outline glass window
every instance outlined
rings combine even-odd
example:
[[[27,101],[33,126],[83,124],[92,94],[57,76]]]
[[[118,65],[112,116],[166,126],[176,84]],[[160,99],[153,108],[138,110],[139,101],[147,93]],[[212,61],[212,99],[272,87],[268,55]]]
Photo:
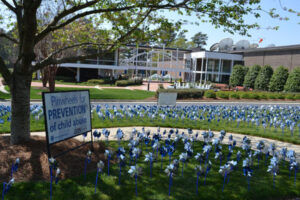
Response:
[[[222,68],[223,66],[222,72],[229,73],[231,72],[231,60],[223,60],[223,64]]]

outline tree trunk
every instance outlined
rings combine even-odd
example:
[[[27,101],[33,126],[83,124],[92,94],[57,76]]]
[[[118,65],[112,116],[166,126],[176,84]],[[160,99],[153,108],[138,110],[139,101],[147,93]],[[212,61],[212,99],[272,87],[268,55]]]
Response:
[[[49,90],[50,92],[54,92],[55,90],[55,81],[57,69],[57,66],[55,65],[50,66],[48,67],[49,71],[48,70],[49,74]]]
[[[49,77],[49,72],[48,67],[44,67],[46,68],[42,69],[42,82],[44,88],[45,86],[46,88],[47,84]]]
[[[32,78],[32,74],[25,74],[14,72],[12,76],[11,89],[11,104],[12,112],[11,131],[10,144],[17,144],[28,141],[30,138],[30,90]]]

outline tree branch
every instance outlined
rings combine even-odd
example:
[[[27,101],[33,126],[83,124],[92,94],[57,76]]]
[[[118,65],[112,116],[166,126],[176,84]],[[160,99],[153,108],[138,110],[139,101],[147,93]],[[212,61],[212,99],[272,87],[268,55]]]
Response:
[[[0,37],[3,37],[15,43],[19,43],[18,40],[15,39],[4,33],[0,33]]]
[[[11,74],[4,62],[5,61],[1,58],[3,57],[0,57],[0,72],[2,75],[7,84],[10,85],[11,79]]]
[[[189,0],[183,0],[182,2],[174,4],[169,4],[169,3],[161,5],[157,5],[141,6],[136,5],[117,8],[98,9],[86,11],[75,15],[61,24],[57,25],[61,19],[73,13],[84,9],[87,8],[92,5],[96,4],[99,0],[95,0],[78,6],[75,6],[58,14],[49,25],[35,37],[35,43],[37,43],[41,40],[48,34],[51,32],[63,27],[71,23],[80,18],[90,15],[98,13],[117,12],[123,11],[125,10],[129,10],[136,7],[141,9],[143,8],[158,9],[177,8],[181,7],[185,7],[187,2],[191,1]]]
[[[14,7],[9,3],[5,0],[1,0],[1,2],[5,5],[12,11],[15,13],[16,13],[16,8]]]

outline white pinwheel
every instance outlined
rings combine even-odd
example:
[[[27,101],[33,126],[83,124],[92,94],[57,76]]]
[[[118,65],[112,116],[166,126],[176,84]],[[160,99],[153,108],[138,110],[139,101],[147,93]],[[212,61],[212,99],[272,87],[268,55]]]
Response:
[[[152,162],[153,160],[153,156],[152,152],[149,152],[149,153],[145,155],[145,157],[144,161],[147,162]]]
[[[97,162],[97,170],[101,172],[103,170],[104,166],[104,162],[102,160],[99,160],[98,164]]]

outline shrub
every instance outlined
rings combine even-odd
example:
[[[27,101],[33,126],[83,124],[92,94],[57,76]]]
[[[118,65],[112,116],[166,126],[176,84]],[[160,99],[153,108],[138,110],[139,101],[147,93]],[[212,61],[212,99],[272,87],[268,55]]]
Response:
[[[286,97],[286,99],[293,100],[295,99],[295,95],[293,94],[287,94]]]
[[[137,85],[142,85],[143,82],[142,79],[131,79],[129,80],[119,80],[115,82],[115,85],[117,86],[124,87],[122,86]]]
[[[205,90],[204,96],[207,98],[216,98],[216,93],[215,92],[211,90],[207,90],[206,92]]]
[[[75,78],[74,77],[64,76],[57,76],[56,75],[55,80],[57,80],[65,82],[76,82]]]
[[[244,79],[244,81],[243,86],[247,88],[254,88],[254,84],[256,79],[258,75],[260,70],[261,70],[261,66],[259,65],[253,65],[248,71]]]
[[[250,99],[251,98],[249,93],[245,92],[246,93],[242,93],[241,96],[242,99]]]
[[[204,92],[203,90],[195,89],[158,89],[156,93],[156,97],[158,97],[158,94],[161,92],[169,93],[170,92],[176,92],[177,94],[177,99],[182,99],[193,98],[198,99],[203,97]]]
[[[100,84],[105,84],[105,80],[103,79],[91,79],[86,82],[92,84],[97,84],[102,85]]]
[[[266,93],[262,93],[259,95],[260,99],[268,99],[268,95]]]
[[[256,93],[250,93],[250,96],[249,94],[250,99],[255,99],[259,100],[260,98],[260,96]]]
[[[216,93],[217,97],[224,99],[228,99],[229,98],[229,94],[226,92],[218,92]]]
[[[262,68],[259,73],[255,81],[255,86],[253,87],[257,90],[262,90],[267,91],[269,86],[269,83],[273,73],[273,70],[271,66],[267,65],[263,67]]]
[[[299,100],[300,100],[300,94],[296,94],[294,97],[294,99]]]
[[[277,95],[273,93],[269,93],[268,96],[269,99],[277,99]]]
[[[247,70],[245,69],[247,68],[241,65],[235,65],[233,68],[232,75],[231,73],[229,84],[234,87],[237,86],[242,86],[244,81],[245,74]]]
[[[300,67],[298,67],[294,69],[290,74],[291,75],[289,75],[284,88],[286,91],[293,92],[300,92]]]
[[[271,78],[269,85],[269,90],[273,92],[275,92],[273,91],[279,92],[284,90],[284,86],[287,80],[288,76],[288,69],[282,66],[281,66],[277,68]]]
[[[277,95],[277,99],[285,99],[285,95],[281,93]]]
[[[240,95],[237,93],[232,93],[231,95],[230,93],[230,98],[236,99],[240,99]]]

